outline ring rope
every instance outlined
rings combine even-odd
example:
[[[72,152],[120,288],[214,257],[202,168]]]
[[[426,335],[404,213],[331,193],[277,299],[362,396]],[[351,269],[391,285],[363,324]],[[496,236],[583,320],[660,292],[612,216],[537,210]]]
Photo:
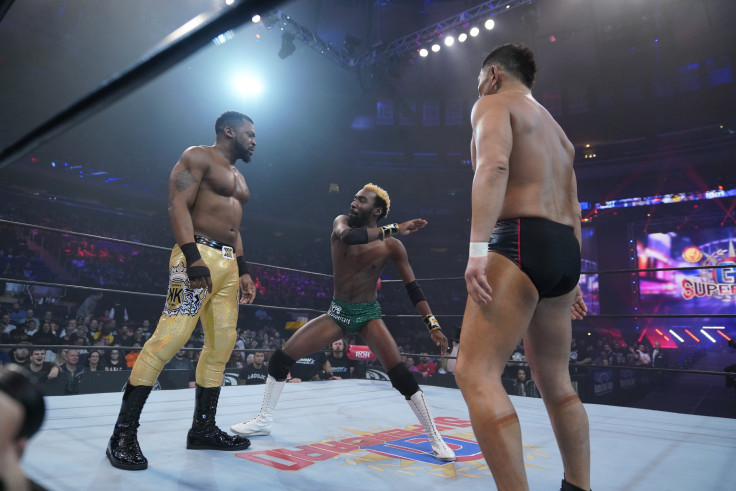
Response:
[[[6,282],[66,288],[74,288],[123,294],[140,295],[165,298],[166,294],[140,292],[85,286],[17,279],[0,277],[0,282]],[[735,318],[736,314],[649,314],[637,313],[635,314],[591,314],[584,316],[586,318]],[[273,305],[253,304],[242,304],[246,306],[303,312],[307,311],[321,314],[325,314],[325,310],[315,309],[307,307],[289,307]],[[383,314],[384,317],[401,318],[411,318],[418,317],[418,314]],[[463,317],[463,314],[434,314],[438,317]]]
[[[121,239],[101,236],[51,227],[31,224],[4,219],[0,218],[0,223],[2,223],[36,229],[61,233],[64,234],[79,236],[106,241],[150,248],[170,252],[172,247],[167,247]],[[316,272],[254,262],[248,261],[249,265],[257,266],[310,274],[327,277],[333,277],[329,274]]]
[[[105,241],[121,243],[129,245],[152,248],[167,251],[171,251],[170,247],[159,246],[151,244],[101,236],[45,226],[31,224],[4,219],[0,218],[0,223],[61,233],[65,234],[81,236]],[[586,271],[579,274],[583,275],[627,273],[636,273],[670,271],[682,271],[708,269],[713,269],[732,268],[733,265],[724,264],[724,265],[690,266],[662,268],[623,269],[613,270]],[[332,278],[333,275],[324,273],[248,261],[248,264],[262,267],[266,267]],[[416,280],[422,282],[431,281],[464,280],[464,277],[435,277],[433,278],[421,278]],[[402,279],[383,279],[381,283],[387,283],[402,282]]]

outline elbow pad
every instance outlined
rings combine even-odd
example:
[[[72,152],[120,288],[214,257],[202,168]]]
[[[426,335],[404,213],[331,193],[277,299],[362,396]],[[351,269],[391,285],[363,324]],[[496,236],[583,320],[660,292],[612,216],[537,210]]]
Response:
[[[342,243],[349,245],[365,244],[368,243],[368,238],[367,229],[363,228],[351,228],[344,231],[339,237]]]
[[[422,301],[426,301],[426,298],[421,288],[415,280],[405,286],[407,290],[409,296],[411,300],[415,306]]]

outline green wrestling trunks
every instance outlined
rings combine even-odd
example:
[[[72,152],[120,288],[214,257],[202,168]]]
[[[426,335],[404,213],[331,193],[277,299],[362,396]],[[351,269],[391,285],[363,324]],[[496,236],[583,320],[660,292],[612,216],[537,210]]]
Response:
[[[342,329],[348,333],[358,334],[365,325],[372,320],[381,318],[382,314],[380,304],[376,301],[368,303],[354,303],[344,302],[333,298],[331,305],[327,313]]]

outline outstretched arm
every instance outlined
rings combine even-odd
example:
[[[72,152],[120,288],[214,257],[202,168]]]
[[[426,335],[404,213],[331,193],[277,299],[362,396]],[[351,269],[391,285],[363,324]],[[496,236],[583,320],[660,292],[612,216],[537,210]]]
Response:
[[[440,348],[442,357],[444,357],[448,348],[448,341],[441,329],[439,323],[434,316],[423,292],[417,283],[412,269],[408,260],[408,255],[404,246],[400,241],[392,239],[386,243],[391,249],[392,258],[395,264],[410,297],[417,311],[422,317],[429,331],[432,341]]]
[[[348,217],[345,215],[339,215],[333,223],[333,233],[343,244],[350,245],[365,244],[377,240],[383,240],[393,235],[407,235],[417,231],[425,226],[428,223],[422,219],[413,219],[400,224],[396,223],[386,225],[379,227],[361,228],[353,228],[348,225]]]

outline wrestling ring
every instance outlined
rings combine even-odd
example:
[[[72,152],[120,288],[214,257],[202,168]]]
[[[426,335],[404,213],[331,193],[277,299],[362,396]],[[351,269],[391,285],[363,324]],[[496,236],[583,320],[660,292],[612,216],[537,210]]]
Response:
[[[493,481],[469,425],[468,411],[451,373],[420,381],[439,429],[459,457],[455,463],[441,463],[427,454],[428,443],[409,408],[376,368],[370,378],[288,384],[276,412],[272,435],[252,438],[252,448],[239,452],[195,451],[185,449],[185,435],[191,423],[194,392],[178,374],[163,374],[142,413],[139,440],[151,466],[143,473],[111,468],[104,451],[117,414],[126,372],[90,373],[76,395],[46,395],[47,416],[40,432],[29,443],[22,464],[28,476],[50,490],[95,489],[239,489],[243,488],[321,490],[326,488],[368,490],[415,489],[438,485],[448,489],[488,489]],[[593,488],[630,490],[661,489],[732,489],[731,469],[736,441],[735,414],[703,415],[612,405],[611,392],[655,387],[655,378],[719,380],[728,375],[715,367],[670,368],[619,367],[570,365],[590,420]],[[268,9],[279,2],[253,1],[202,21],[201,26],[168,46],[0,152],[0,167],[42,144],[156,76],[223,32],[248,20],[254,11]],[[562,472],[559,452],[541,398],[511,396],[521,423],[527,474],[532,489],[558,489]],[[635,311],[621,314],[591,313],[576,330],[583,333],[607,328],[617,320],[642,325],[642,341],[652,320],[681,319],[686,326],[658,334],[696,353],[701,337],[687,323],[688,319],[731,320],[735,314],[661,314]],[[9,220],[0,220],[1,227],[23,229],[29,241],[56,240],[52,236],[74,237],[129,250],[147,249],[163,269],[170,248]],[[0,285],[19,293],[28,285],[39,291],[77,291],[77,299],[95,290],[133,300],[140,306],[159,304],[166,295],[154,293],[61,282],[46,282],[0,276]],[[261,406],[262,386],[223,386],[217,416],[222,429],[256,414]],[[324,307],[261,303],[241,307],[240,329],[256,323],[255,311],[296,324],[325,312],[329,299],[319,298]],[[587,269],[580,282],[594,284],[601,275],[629,275],[637,289],[641,275],[666,271],[700,271],[704,266],[675,268]],[[404,307],[386,309],[385,318],[389,328],[404,322],[409,330],[427,336],[423,326],[406,299]],[[253,275],[305,275],[329,287],[330,275],[252,262]],[[432,282],[464,298],[463,278],[419,278],[433,306]],[[435,313],[449,339],[453,325],[461,323],[462,301]],[[402,299],[406,296],[399,280],[383,280],[381,297]],[[722,344],[731,339],[726,328],[703,332]],[[585,292],[590,305],[596,304],[593,287]],[[523,359],[510,361],[509,366],[524,366]],[[46,304],[64,309],[72,315],[72,306]],[[709,271],[729,267],[709,264]],[[92,393],[85,393],[87,387],[103,388]],[[111,346],[95,346],[101,350],[119,349]],[[679,397],[663,390],[661,397]],[[3,350],[27,345],[2,345]],[[50,349],[80,347],[53,345]],[[422,353],[403,352],[411,357]]]

